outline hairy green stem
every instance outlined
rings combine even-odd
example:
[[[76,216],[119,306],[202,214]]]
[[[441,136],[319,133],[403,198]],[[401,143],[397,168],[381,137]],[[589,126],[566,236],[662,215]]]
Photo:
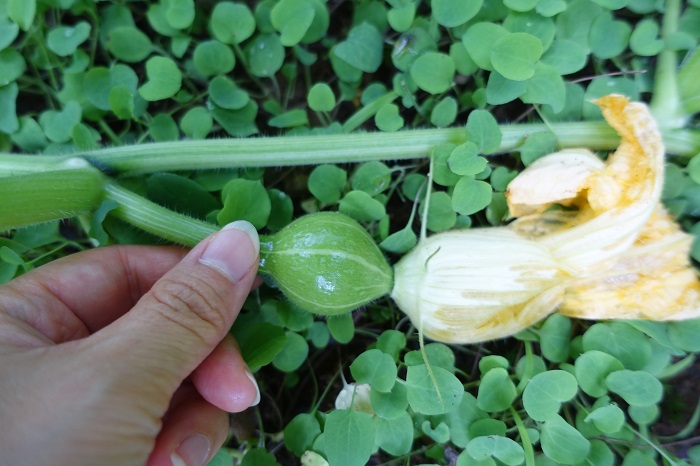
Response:
[[[326,163],[353,163],[380,160],[401,160],[426,158],[433,147],[445,142],[462,143],[466,138],[464,128],[457,127],[445,129],[408,130],[391,133],[360,133],[319,136],[298,136],[217,139],[202,141],[187,140],[174,142],[149,143],[98,149],[73,153],[68,157],[83,157],[108,174],[130,175],[166,171],[219,169],[245,167],[265,167],[311,165]],[[557,136],[560,148],[586,147],[592,150],[610,150],[617,147],[620,138],[604,121],[589,122],[553,123],[550,128]],[[47,170],[58,160],[57,156],[34,156],[0,153],[0,177]],[[700,132],[689,130],[667,130],[663,134],[668,153],[686,157],[692,156],[700,151]],[[550,130],[542,124],[503,125],[500,152],[514,150],[532,133]]]
[[[211,234],[219,230],[217,226],[173,211],[152,202],[114,183],[105,185],[105,197],[116,202],[119,206],[109,213],[122,220],[147,232],[176,243],[192,247]]]
[[[57,219],[80,215],[92,212],[99,204],[103,194],[104,176],[79,158],[74,166],[70,167],[63,164],[62,168],[46,172],[4,177],[0,178],[0,231],[4,231]]]

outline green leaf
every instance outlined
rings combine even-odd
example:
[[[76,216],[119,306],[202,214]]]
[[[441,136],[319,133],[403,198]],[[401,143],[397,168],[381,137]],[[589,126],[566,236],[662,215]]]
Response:
[[[344,314],[328,317],[327,320],[328,329],[333,337],[337,342],[342,344],[350,342],[354,336],[355,328],[351,313]]]
[[[458,107],[457,101],[452,96],[447,96],[439,101],[432,110],[430,116],[430,121],[433,126],[440,127],[446,127],[454,123],[457,115]]]
[[[441,232],[450,229],[456,224],[457,216],[452,207],[452,203],[450,195],[442,190],[437,192],[431,192],[429,200],[429,209],[427,219],[427,228],[433,232]]]
[[[71,141],[73,128],[81,121],[82,115],[82,108],[76,101],[69,101],[60,112],[52,110],[46,111],[40,115],[39,122],[49,140],[59,143]]]
[[[660,413],[659,406],[656,404],[652,405],[636,406],[629,406],[627,411],[631,419],[636,423],[640,425],[649,425],[658,420]]]
[[[500,129],[496,120],[487,110],[474,110],[469,115],[466,126],[467,141],[474,143],[477,147],[480,153],[489,154],[497,151],[500,147],[502,136]]]
[[[492,105],[501,105],[512,101],[524,94],[527,89],[527,81],[516,81],[505,78],[496,71],[492,71],[489,76],[489,77],[486,89],[486,98],[488,103]]]
[[[477,398],[477,404],[479,408],[487,412],[500,412],[508,409],[516,399],[517,395],[516,388],[505,369],[501,368],[495,368],[488,371],[482,378],[479,386]]]
[[[19,27],[17,24],[10,22],[5,18],[0,18],[0,50],[3,50],[11,45],[17,37],[19,33]]]
[[[350,370],[353,377],[358,383],[367,383],[375,390],[385,393],[391,391],[396,380],[397,372],[397,368],[392,357],[378,349],[370,349],[360,354],[353,362],[350,366]]]
[[[285,52],[278,35],[272,34],[261,34],[251,41],[246,50],[248,58],[248,63],[252,74],[258,77],[269,77],[274,76],[281,67],[284,61]]]
[[[407,396],[410,406],[415,412],[428,415],[434,415],[443,414],[450,411],[460,404],[465,392],[462,384],[456,376],[444,368],[437,366],[431,366],[435,379],[434,383],[425,364],[409,365],[406,374],[406,382]]]
[[[6,0],[7,13],[10,19],[16,23],[23,31],[28,31],[32,25],[36,12],[37,3],[36,0]]]
[[[561,112],[564,108],[566,101],[566,93],[565,84],[560,74],[554,67],[538,62],[535,66],[535,74],[527,82],[527,88],[525,93],[520,96],[521,100],[526,103],[537,104],[546,104],[551,106],[554,113]]]
[[[526,33],[517,32],[508,34],[498,39],[494,42],[490,52],[490,58],[493,68],[505,78],[518,81],[523,81],[531,78],[535,73],[535,64],[542,55],[543,49],[541,41],[536,37]]]
[[[453,373],[455,369],[455,357],[453,351],[446,345],[442,343],[430,343],[425,346],[425,356],[420,350],[410,351],[404,355],[404,361],[406,365],[421,365],[425,364],[425,358],[429,361],[430,365],[434,367],[436,366],[441,367]]]
[[[485,158],[478,156],[479,152],[479,148],[473,141],[469,141],[456,147],[451,153],[447,161],[449,167],[452,172],[458,175],[467,176],[480,174],[486,167],[489,163]]]
[[[184,134],[193,139],[205,139],[212,129],[213,125],[213,119],[209,111],[205,107],[199,106],[192,107],[185,113],[180,121],[180,127]]]
[[[571,374],[562,370],[551,370],[535,375],[527,384],[523,393],[523,406],[532,419],[539,421],[545,421],[553,417],[558,415],[562,403],[570,400],[578,393],[578,386],[576,378]]]
[[[410,70],[410,74],[416,85],[423,90],[432,94],[440,94],[448,90],[452,84],[456,70],[454,62],[450,56],[439,52],[426,52],[415,60],[411,66]]]
[[[497,368],[508,369],[510,365],[509,361],[505,357],[497,355],[491,355],[482,357],[479,361],[478,367],[481,374],[485,374],[492,369]]]
[[[375,123],[381,131],[390,132],[398,131],[400,129],[404,126],[404,120],[400,115],[398,106],[392,103],[388,103],[380,108],[375,115]]]
[[[317,111],[330,112],[335,108],[336,100],[332,90],[328,84],[324,83],[316,83],[309,91],[307,98],[307,103],[312,110]]]
[[[176,63],[170,59],[165,57],[153,57],[146,62],[146,73],[148,77],[148,81],[138,89],[140,95],[147,101],[155,101],[167,99],[175,95],[180,89],[182,81],[182,75]]]
[[[248,450],[243,458],[240,463],[240,466],[280,466],[276,460],[273,454],[269,452],[264,448],[253,448]]]
[[[376,436],[375,441],[377,446],[391,455],[396,456],[406,455],[410,452],[414,438],[414,432],[413,421],[410,415],[404,409],[396,416],[389,418],[380,417],[378,416],[374,418]]]
[[[657,403],[662,400],[663,392],[663,387],[660,381],[648,372],[624,369],[610,373],[606,378],[605,382],[609,390],[617,394],[621,397],[629,404],[635,406],[645,406]]]
[[[415,19],[416,9],[416,3],[406,3],[404,6],[392,8],[387,12],[387,19],[390,26],[397,32],[405,32],[410,29]]]
[[[447,27],[456,27],[465,23],[476,15],[481,8],[483,1],[481,0],[466,1],[460,0],[433,0],[431,4],[432,14],[440,25]]]
[[[146,186],[147,195],[150,200],[176,211],[201,219],[205,219],[208,213],[220,207],[218,200],[200,185],[191,179],[178,175],[170,173],[162,173],[149,176]]]
[[[19,91],[17,84],[14,82],[8,85],[0,87],[0,131],[1,131],[7,134],[11,134],[19,129],[19,121],[16,114],[16,102]]]
[[[333,50],[335,55],[351,66],[367,73],[373,73],[377,71],[382,62],[383,44],[383,40],[380,34],[376,28],[368,23],[363,23],[352,28],[346,40],[338,44]]]
[[[433,428],[430,421],[426,420],[421,424],[421,431],[430,438],[437,443],[440,444],[446,443],[449,439],[449,430],[447,426],[444,422],[439,423],[436,428]]]
[[[358,167],[351,177],[351,185],[354,190],[363,191],[373,197],[389,189],[391,184],[391,171],[384,163],[377,161],[373,161],[364,163]]]
[[[14,81],[23,75],[26,69],[26,63],[22,55],[15,48],[10,48],[0,51],[0,86],[4,86]]]
[[[347,175],[346,171],[334,165],[319,165],[310,173],[308,181],[308,188],[312,195],[318,199],[323,204],[335,204],[340,200],[341,196],[347,182]]]
[[[271,21],[276,30],[280,32],[282,45],[289,47],[296,45],[303,39],[310,27],[314,19],[316,11],[313,5],[307,0],[282,0],[271,10]]]
[[[564,464],[577,464],[583,462],[586,458],[590,450],[590,443],[581,433],[559,416],[558,415],[549,419],[541,425],[541,436],[540,440],[542,449],[547,457],[557,462]]]
[[[481,22],[470,26],[462,37],[462,42],[470,56],[479,68],[489,71],[493,70],[491,59],[492,46],[500,39],[508,35],[509,31],[503,27],[497,24],[488,22]]]
[[[485,182],[476,180],[472,177],[466,176],[460,179],[455,186],[452,196],[452,206],[454,211],[462,215],[470,215],[483,209],[489,205],[491,201],[493,192],[491,186]]]
[[[90,24],[85,21],[81,21],[73,27],[62,26],[52,29],[47,35],[47,47],[57,55],[64,57],[71,55],[75,52],[79,45],[83,43],[89,37],[91,30]]]
[[[48,145],[48,141],[40,125],[33,118],[27,117],[22,117],[20,120],[20,127],[19,131],[14,132],[11,136],[12,141],[23,150],[29,152],[35,152],[39,151]]]
[[[634,30],[631,34],[629,44],[631,49],[636,55],[645,56],[655,56],[662,50],[664,45],[663,40],[658,37],[660,28],[656,21],[650,18],[646,18],[637,23]]]
[[[528,166],[541,157],[556,151],[558,143],[557,137],[552,132],[546,131],[540,131],[528,135],[524,142],[519,148],[521,160],[525,166]]]
[[[172,117],[168,114],[161,113],[154,116],[149,125],[149,131],[150,135],[155,142],[173,141],[179,139],[179,131],[177,125]]]
[[[584,420],[586,422],[592,422],[598,430],[608,434],[618,433],[625,423],[625,413],[616,405],[610,404],[605,406],[599,407],[588,414]]]
[[[268,229],[273,232],[278,231],[292,221],[294,208],[292,199],[285,193],[276,189],[269,189],[268,193],[271,203],[271,213],[267,225]]]
[[[603,59],[607,59],[615,57],[621,54],[627,47],[632,29],[630,25],[623,21],[615,20],[611,13],[606,12],[598,16],[591,25],[589,36],[589,43],[591,48],[591,52],[597,57]]]
[[[236,137],[246,137],[259,132],[255,123],[258,107],[254,100],[250,100],[246,106],[241,109],[235,110],[230,110],[221,108],[215,106],[211,111],[213,117],[226,131],[229,134]]]
[[[700,351],[700,339],[697,337],[700,333],[700,319],[692,319],[684,321],[670,322],[667,324],[669,337],[673,344],[684,351],[691,352],[696,352]]]
[[[602,6],[607,9],[612,10],[617,10],[623,8],[629,4],[631,0],[591,0],[594,2]]]
[[[607,353],[595,350],[590,350],[580,355],[575,362],[575,374],[582,391],[591,396],[596,397],[600,397],[606,394],[608,390],[605,381],[607,376],[611,373],[623,369],[623,365],[619,360]]]
[[[115,27],[108,32],[105,44],[106,48],[113,56],[122,61],[133,63],[139,62],[145,59],[153,50],[153,46],[149,37],[144,33],[138,29],[132,26]]]
[[[248,322],[243,325],[243,320],[239,318],[241,322],[237,322],[233,327],[232,332],[241,350],[243,357],[251,371],[256,371],[261,367],[268,365],[280,352],[284,348],[287,337],[282,327],[266,322]]]
[[[110,89],[108,96],[109,107],[118,118],[125,120],[131,119],[133,117],[135,108],[134,95],[128,87],[124,85],[118,85]]]
[[[166,18],[170,26],[176,29],[185,29],[191,26],[195,17],[195,7],[194,0],[169,0],[166,12]]]
[[[417,243],[417,236],[409,226],[408,226],[390,235],[379,244],[380,248],[386,251],[397,254],[403,254],[411,250]]]
[[[384,331],[377,340],[377,348],[383,352],[391,356],[394,361],[398,361],[400,351],[406,347],[406,337],[403,333],[396,330],[389,329]]]
[[[272,361],[274,367],[283,372],[291,372],[297,370],[304,362],[308,356],[309,348],[308,344],[305,338],[297,333],[288,330],[286,333],[287,338],[283,348],[274,358]]]
[[[477,461],[485,461],[491,458],[496,459],[505,464],[511,466],[516,466],[522,464],[525,459],[525,454],[522,446],[507,437],[497,436],[483,436],[474,439],[467,444],[466,451],[470,457]]]
[[[350,410],[335,410],[327,415],[324,430],[324,449],[330,464],[350,466],[364,466],[369,459],[374,449],[375,437],[375,427],[371,414]]]
[[[268,124],[273,127],[280,128],[289,128],[308,125],[308,117],[305,109],[293,109],[270,118]]]
[[[250,99],[249,95],[245,90],[241,89],[229,78],[225,76],[217,76],[209,82],[209,95],[212,101],[218,106],[225,109],[236,110],[242,109],[249,103]]]
[[[584,68],[588,60],[588,50],[582,44],[566,39],[556,39],[544,54],[541,59],[542,63],[552,66],[561,75],[571,74],[579,71]]]
[[[248,6],[243,3],[224,1],[216,4],[211,13],[210,20],[210,25],[213,36],[219,41],[230,44],[238,44],[249,38],[255,31],[256,25],[254,16]]]
[[[339,207],[339,211],[358,221],[377,221],[384,217],[386,213],[384,205],[363,191],[353,190],[346,194],[340,202]]]
[[[621,322],[597,323],[587,330],[583,337],[583,351],[597,350],[605,352],[617,358],[626,368],[634,370],[642,369],[650,359],[652,350],[647,336],[627,323]]]
[[[284,430],[284,441],[285,447],[296,455],[301,456],[307,450],[311,449],[316,438],[321,434],[321,430],[319,422],[313,414],[303,413],[294,417],[287,425]]]
[[[194,63],[196,68],[204,77],[227,74],[233,70],[235,65],[235,57],[230,47],[216,40],[209,40],[201,43],[196,47],[193,56]]]
[[[81,123],[79,123],[73,128],[72,137],[73,142],[78,149],[87,151],[99,148],[98,139],[100,136],[97,131]]]
[[[217,220],[221,226],[237,220],[246,220],[253,224],[257,229],[262,229],[267,223],[271,209],[271,205],[270,200],[264,187],[260,181],[256,181],[241,179],[234,179],[229,182],[222,191],[223,207],[217,216]]]
[[[505,192],[509,183],[518,175],[518,172],[514,170],[510,170],[503,166],[499,166],[494,168],[491,172],[490,177],[490,182],[492,186],[495,191]]]
[[[400,383],[395,383],[390,392],[384,393],[375,390],[371,390],[370,395],[370,399],[372,407],[378,416],[385,419],[391,419],[403,416],[408,406],[407,391],[406,387]]]
[[[568,358],[570,349],[571,333],[572,326],[571,319],[560,314],[551,314],[545,321],[539,331],[540,339],[540,346],[543,356],[550,361],[557,363],[565,362]]]

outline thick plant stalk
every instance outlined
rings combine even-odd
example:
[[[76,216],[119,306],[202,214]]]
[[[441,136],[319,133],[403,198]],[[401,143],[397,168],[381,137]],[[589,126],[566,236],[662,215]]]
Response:
[[[90,213],[98,206],[104,194],[103,189],[105,178],[101,173],[80,159],[73,159],[49,172],[37,173],[0,178],[0,232],[47,221]]]

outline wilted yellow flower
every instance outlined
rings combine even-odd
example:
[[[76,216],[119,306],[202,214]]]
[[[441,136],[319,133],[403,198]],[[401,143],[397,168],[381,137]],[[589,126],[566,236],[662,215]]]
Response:
[[[544,318],[556,310],[568,316],[592,319],[645,319],[660,320],[683,319],[700,316],[700,283],[688,257],[693,237],[682,232],[660,203],[663,182],[664,148],[660,134],[646,104],[629,102],[624,96],[611,95],[597,100],[607,121],[621,136],[620,147],[604,162],[586,149],[565,150],[541,158],[524,170],[510,183],[506,194],[511,215],[519,218],[506,227],[454,231],[435,235],[422,242],[396,265],[393,297],[397,304],[428,337],[446,342],[471,343],[509,336]]]

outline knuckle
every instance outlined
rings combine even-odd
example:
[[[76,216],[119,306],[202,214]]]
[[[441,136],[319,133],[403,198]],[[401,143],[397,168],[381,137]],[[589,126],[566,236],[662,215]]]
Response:
[[[152,296],[160,306],[155,306],[165,318],[179,324],[209,343],[217,343],[226,331],[227,318],[226,314],[227,306],[223,299],[211,285],[205,281],[194,277],[180,278],[174,277],[163,277],[158,285],[151,290]]]

